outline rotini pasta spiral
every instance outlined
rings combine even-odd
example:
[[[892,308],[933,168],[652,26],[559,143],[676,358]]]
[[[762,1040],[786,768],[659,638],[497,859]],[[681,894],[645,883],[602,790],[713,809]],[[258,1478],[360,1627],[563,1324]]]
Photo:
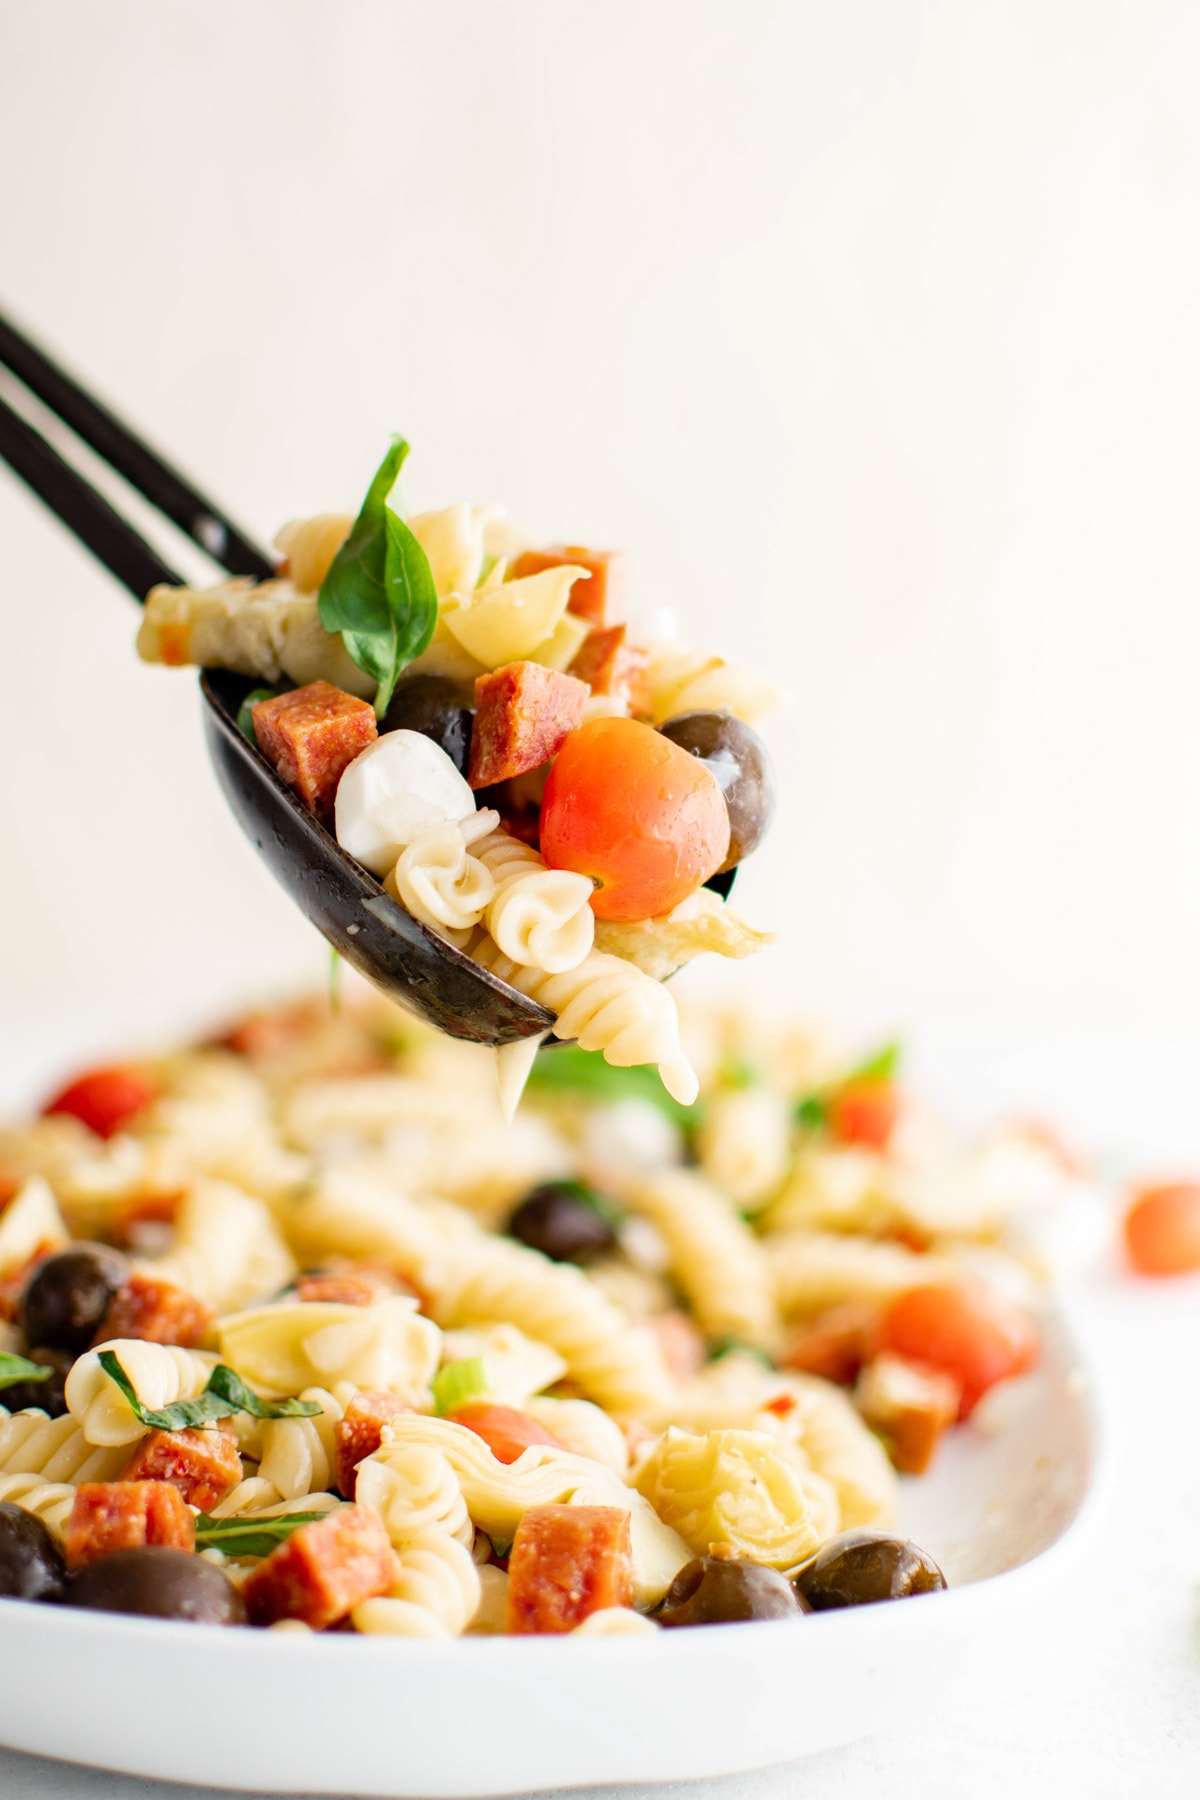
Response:
[[[55,1536],[61,1538],[74,1504],[76,1489],[71,1483],[47,1483],[38,1473],[0,1473],[0,1502],[10,1503],[38,1516]]]
[[[592,1613],[569,1634],[591,1637],[621,1637],[655,1635],[661,1628],[653,1619],[631,1608],[621,1607],[601,1608]]]
[[[908,1249],[905,1245],[828,1232],[796,1231],[770,1235],[765,1241],[778,1303],[785,1316],[811,1314],[849,1299],[887,1301],[908,1288],[952,1277],[954,1265],[949,1259]]]
[[[111,1480],[129,1460],[127,1448],[98,1447],[86,1438],[78,1421],[68,1413],[53,1419],[37,1408],[9,1414],[0,1407],[0,1474],[36,1474],[51,1483]]]
[[[417,1313],[415,1299],[390,1295],[367,1306],[325,1302],[284,1301],[228,1316],[218,1321],[216,1332],[221,1355],[254,1387],[273,1395],[294,1395],[313,1385],[331,1388],[344,1380],[361,1387],[386,1389],[412,1404],[428,1404],[430,1381],[438,1365],[441,1338],[437,1327]]]
[[[787,1175],[791,1151],[791,1107],[785,1095],[776,1089],[758,1084],[725,1090],[711,1097],[697,1135],[697,1149],[703,1173],[738,1206],[755,1209],[771,1198]]]
[[[494,891],[484,910],[484,923],[501,953],[519,964],[561,974],[577,967],[593,948],[595,922],[589,901],[595,888],[588,877],[565,870],[549,870],[538,851],[501,828],[480,839],[473,852],[494,879]]]
[[[623,1196],[633,1212],[650,1220],[667,1244],[673,1272],[702,1331],[712,1338],[731,1337],[765,1351],[775,1347],[780,1326],[767,1261],[760,1242],[720,1193],[692,1171],[677,1168],[663,1170],[646,1181],[628,1186]]]
[[[142,1260],[137,1266],[145,1273],[185,1288],[219,1312],[242,1308],[285,1286],[295,1273],[295,1264],[264,1202],[225,1182],[200,1178],[185,1197],[176,1216],[173,1244],[163,1256]]]
[[[334,1426],[343,1417],[344,1408],[335,1396],[326,1390],[314,1387],[304,1390],[300,1398],[320,1405],[322,1412],[311,1417],[265,1421],[262,1430],[262,1453],[258,1471],[259,1478],[270,1483],[280,1499],[287,1500],[325,1490],[333,1485],[335,1468]]]
[[[557,975],[518,964],[500,950],[488,936],[471,946],[471,954],[481,965],[557,1015],[553,1031],[562,1040],[577,1040],[583,1049],[602,1051],[606,1061],[621,1067],[655,1063],[666,1088],[681,1105],[692,1105],[698,1092],[698,1081],[680,1045],[678,1019],[673,999],[665,987],[620,958],[592,950],[576,968]]]
[[[443,1451],[433,1444],[396,1441],[386,1430],[381,1448],[358,1464],[355,1492],[357,1501],[371,1506],[381,1515],[394,1548],[401,1549],[412,1539],[434,1531],[452,1537],[469,1550],[475,1535],[458,1477]]]
[[[469,847],[497,826],[499,814],[485,809],[461,821],[449,821],[421,833],[403,851],[384,885],[414,917],[458,948],[465,947],[494,894],[495,884],[490,872]]]
[[[356,1630],[363,1633],[424,1637],[455,1637],[467,1628],[479,1608],[482,1592],[480,1576],[469,1550],[447,1533],[431,1529],[410,1539],[396,1555],[396,1575],[388,1594],[363,1601],[352,1609],[351,1618]]]
[[[507,1630],[508,1573],[492,1564],[477,1565],[481,1591],[479,1604],[467,1630],[472,1634],[487,1635],[502,1634]]]
[[[103,1351],[114,1353],[141,1403],[149,1409],[159,1409],[177,1401],[195,1398],[205,1387],[217,1358],[210,1354],[136,1339],[116,1339],[103,1345]],[[79,1425],[88,1443],[100,1446],[127,1446],[136,1443],[149,1429],[138,1420],[124,1396],[99,1363],[100,1351],[88,1351],[75,1362],[66,1379],[65,1395],[70,1417]]]

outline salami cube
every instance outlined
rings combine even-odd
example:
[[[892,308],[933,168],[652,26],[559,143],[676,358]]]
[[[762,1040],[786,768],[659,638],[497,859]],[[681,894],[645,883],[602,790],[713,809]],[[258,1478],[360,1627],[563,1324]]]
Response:
[[[912,1362],[891,1353],[883,1353],[867,1364],[859,1376],[854,1398],[867,1425],[883,1439],[895,1467],[902,1473],[921,1474],[929,1467],[943,1432],[957,1421],[961,1397],[961,1383],[951,1374]]]
[[[325,822],[332,820],[337,787],[347,766],[378,736],[372,705],[320,680],[252,706],[251,712],[258,745],[283,779],[316,815]]]
[[[550,1634],[571,1632],[596,1610],[632,1606],[633,1578],[629,1513],[625,1509],[601,1506],[550,1504],[527,1509],[517,1528],[509,1560],[507,1631],[512,1634]]]
[[[64,1532],[64,1548],[69,1566],[76,1569],[117,1551],[149,1545],[163,1546],[190,1551],[195,1549],[195,1519],[177,1488],[168,1481],[150,1479],[80,1484]]]
[[[351,1397],[343,1418],[334,1426],[335,1462],[338,1490],[348,1498],[354,1498],[357,1464],[380,1448],[383,1430],[393,1419],[412,1410],[390,1393],[362,1389]]]
[[[298,1619],[314,1630],[322,1630],[344,1619],[356,1604],[387,1591],[394,1577],[394,1557],[384,1525],[372,1508],[348,1505],[326,1515],[322,1520],[298,1528],[253,1571],[242,1590],[252,1624],[269,1625],[281,1619]]]
[[[312,1272],[300,1275],[295,1284],[296,1298],[301,1301],[334,1303],[361,1306],[371,1305],[390,1294],[412,1292],[408,1286],[389,1276],[386,1271],[365,1268],[359,1271],[353,1269]]]
[[[475,685],[476,710],[472,733],[468,780],[475,790],[540,767],[557,752],[566,736],[582,722],[584,706],[590,694],[585,683],[532,662],[515,662],[477,678]]]
[[[136,1338],[152,1342],[191,1348],[200,1344],[215,1316],[211,1308],[190,1292],[169,1282],[134,1273],[112,1298],[95,1338],[96,1344],[119,1338]]]
[[[596,550],[574,545],[557,545],[523,552],[516,557],[509,571],[510,578],[516,579],[540,573],[547,569],[567,565],[577,566],[588,570],[591,579],[577,581],[573,586],[568,604],[570,611],[599,627],[622,624],[627,616],[627,558],[623,552]]]
[[[188,1505],[208,1513],[242,1478],[241,1460],[236,1440],[226,1429],[184,1429],[174,1431],[154,1430],[142,1439],[121,1476],[125,1482],[157,1481],[171,1483]]]
[[[627,626],[621,624],[593,630],[581,646],[569,668],[569,673],[586,682],[594,695],[610,696],[626,703],[634,712],[649,712],[650,700],[647,679],[648,655],[642,648],[627,643]]]
[[[796,1327],[785,1347],[781,1360],[784,1365],[844,1385],[852,1385],[864,1363],[870,1358],[879,1327],[879,1308],[872,1302],[850,1300],[829,1308]]]

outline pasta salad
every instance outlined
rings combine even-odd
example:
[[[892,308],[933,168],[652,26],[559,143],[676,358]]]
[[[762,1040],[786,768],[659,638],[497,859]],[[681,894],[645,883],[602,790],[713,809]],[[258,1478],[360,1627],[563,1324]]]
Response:
[[[209,589],[157,586],[147,598],[137,649],[148,662],[216,666],[247,678],[239,726],[341,846],[425,927],[556,1016],[554,1031],[624,1067],[655,1063],[670,1092],[686,1105],[696,1097],[696,1077],[680,1047],[676,1007],[661,978],[704,951],[745,958],[770,940],[723,906],[734,871],[767,832],[776,796],[770,760],[753,724],[778,698],[769,682],[630,619],[624,556],[612,551],[531,544],[505,520],[502,507],[459,504],[404,519],[388,502],[408,450],[395,439],[357,515],[328,514],[287,524],[278,535],[279,576],[268,582],[231,579]],[[501,1080],[514,1100],[537,1048],[532,1041],[505,1050]]]
[[[648,1068],[618,1069],[575,1044],[542,1051],[514,1122],[503,1119],[485,1051],[441,1037],[370,993],[248,1014],[211,1042],[82,1074],[31,1120],[0,1132],[0,1592],[14,1597],[234,1625],[413,1636],[635,1633],[800,1614],[927,1592],[945,1584],[930,1557],[892,1533],[898,1473],[919,1474],[990,1389],[1038,1359],[1036,1281],[1005,1241],[1022,1212],[1051,1202],[1070,1177],[1052,1143],[1015,1127],[966,1146],[946,1139],[901,1085],[892,1048],[849,1067],[798,1028],[711,1006],[684,1010],[685,1042],[701,1088],[697,1107],[683,1109]]]

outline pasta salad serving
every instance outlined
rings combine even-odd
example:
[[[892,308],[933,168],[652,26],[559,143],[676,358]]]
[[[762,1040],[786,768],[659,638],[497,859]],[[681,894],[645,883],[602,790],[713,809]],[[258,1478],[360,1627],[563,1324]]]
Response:
[[[148,662],[213,666],[246,678],[240,729],[350,856],[427,929],[555,1016],[554,1032],[623,1066],[656,1064],[670,1092],[686,1105],[696,1097],[696,1077],[681,1050],[675,1005],[661,978],[705,951],[745,958],[770,940],[722,905],[734,872],[767,832],[776,800],[772,765],[753,724],[777,697],[769,682],[630,619],[624,558],[617,552],[529,543],[494,506],[455,505],[403,519],[388,502],[408,450],[395,439],[357,516],[328,513],[281,529],[277,580],[230,579],[210,589],[158,586],[148,596],[137,649]],[[537,1047],[532,1040],[505,1050],[501,1078],[515,1099]]]
[[[918,1475],[993,1387],[1033,1367],[1039,1352],[1036,1278],[1006,1242],[1020,1214],[1053,1201],[1070,1177],[1052,1144],[1014,1127],[967,1146],[947,1139],[900,1085],[892,1049],[848,1068],[797,1028],[710,1007],[684,1013],[684,1040],[701,1092],[685,1109],[647,1068],[618,1069],[576,1044],[540,1054],[514,1121],[503,1118],[486,1053],[419,1026],[370,993],[336,1007],[317,1000],[245,1016],[216,1040],[78,1076],[29,1121],[0,1132],[0,1593],[14,1598],[220,1624],[432,1638],[494,1634],[636,1634],[805,1613],[922,1594],[946,1585],[931,1557],[893,1533],[897,1473]]]

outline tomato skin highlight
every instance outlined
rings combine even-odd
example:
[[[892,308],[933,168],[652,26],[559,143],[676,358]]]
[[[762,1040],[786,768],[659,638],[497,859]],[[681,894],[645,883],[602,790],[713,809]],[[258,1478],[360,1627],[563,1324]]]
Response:
[[[1037,1362],[1041,1339],[1035,1325],[1025,1314],[978,1283],[955,1285],[929,1285],[908,1290],[892,1301],[881,1322],[878,1348],[955,1376],[963,1384],[958,1419],[966,1421],[985,1392],[998,1382],[1025,1372]]]
[[[74,1116],[98,1136],[107,1139],[157,1098],[160,1087],[142,1071],[129,1066],[113,1065],[92,1070],[72,1081],[44,1106],[43,1115],[64,1114]]]
[[[600,884],[590,903],[598,919],[639,921],[668,911],[703,885],[723,864],[730,840],[729,815],[718,782],[702,762],[646,724],[620,717],[595,719],[567,736],[547,780],[541,815],[540,846],[547,865],[588,875]]]
[[[865,1080],[846,1084],[828,1102],[830,1130],[840,1144],[881,1150],[885,1148],[895,1127],[900,1112],[900,1099],[896,1087],[889,1082]]]
[[[464,1426],[482,1438],[498,1461],[508,1465],[515,1462],[525,1449],[533,1445],[563,1448],[558,1439],[530,1415],[514,1408],[490,1403],[478,1403],[465,1406],[448,1416],[450,1422]]]
[[[1138,1272],[1153,1276],[1167,1276],[1200,1270],[1200,1184],[1179,1182],[1143,1188],[1136,1193],[1124,1219],[1124,1237],[1129,1260]]]

